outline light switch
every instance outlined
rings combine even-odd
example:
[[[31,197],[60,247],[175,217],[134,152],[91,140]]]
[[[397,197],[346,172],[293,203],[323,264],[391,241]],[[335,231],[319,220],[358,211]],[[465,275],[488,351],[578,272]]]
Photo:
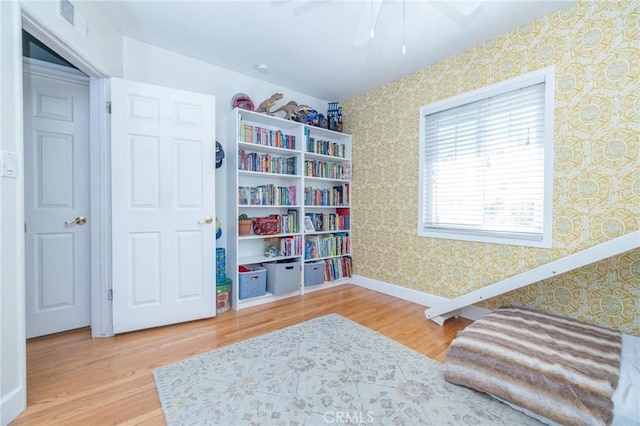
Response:
[[[17,166],[18,162],[17,158],[17,154],[14,152],[0,151],[0,176],[4,177],[17,178],[17,172],[18,174]]]

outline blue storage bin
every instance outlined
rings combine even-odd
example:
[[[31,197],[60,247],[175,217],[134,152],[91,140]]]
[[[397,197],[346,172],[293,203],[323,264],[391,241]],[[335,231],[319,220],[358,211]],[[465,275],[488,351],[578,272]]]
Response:
[[[267,291],[275,295],[287,293],[299,290],[300,286],[300,274],[301,270],[299,261],[287,261],[289,262],[267,263],[263,263],[263,265],[266,269],[267,273]]]
[[[304,285],[307,286],[319,285],[324,283],[324,269],[325,261],[318,261],[314,262],[305,263],[304,280]]]
[[[247,272],[239,272],[239,291],[238,293],[239,299],[246,299],[261,296],[266,294],[266,269],[259,265],[241,265],[250,270]]]

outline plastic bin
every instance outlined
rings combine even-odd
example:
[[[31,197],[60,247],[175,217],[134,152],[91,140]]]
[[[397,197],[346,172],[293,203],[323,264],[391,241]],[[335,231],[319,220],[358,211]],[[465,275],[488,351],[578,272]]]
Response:
[[[226,312],[230,309],[231,285],[231,279],[226,279],[223,281],[217,283],[216,288],[216,313],[218,314]]]
[[[313,262],[305,263],[304,280],[304,286],[311,286],[318,285],[324,283],[324,268],[325,262],[321,261]]]
[[[287,293],[298,290],[300,286],[300,261],[290,261],[286,262],[268,263],[263,263],[263,265],[266,269],[267,273],[267,291],[275,295]]]
[[[244,299],[261,296],[266,294],[266,269],[259,265],[244,265],[239,268],[244,268],[248,271],[244,272],[240,269],[239,274],[239,293],[238,295],[240,299]]]

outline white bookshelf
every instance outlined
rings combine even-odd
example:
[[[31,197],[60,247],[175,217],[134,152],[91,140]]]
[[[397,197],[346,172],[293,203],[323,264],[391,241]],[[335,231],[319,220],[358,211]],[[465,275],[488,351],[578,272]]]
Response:
[[[226,255],[227,275],[232,281],[231,306],[237,310],[342,284],[348,280],[341,269],[334,279],[325,280],[322,284],[305,287],[305,264],[312,262],[332,262],[337,265],[347,261],[350,272],[351,249],[338,252],[318,252],[316,258],[305,258],[305,240],[332,242],[348,240],[350,245],[350,229],[319,229],[315,231],[305,231],[303,218],[307,215],[322,215],[326,219],[350,216],[351,186],[350,178],[352,146],[350,135],[241,109],[236,109],[230,114],[229,131],[229,145],[227,149],[229,190],[228,217],[229,226]],[[279,261],[284,260],[298,261],[300,265],[299,284],[297,290],[281,294],[267,294],[243,299],[239,299],[239,266]],[[297,217],[295,229],[290,231],[284,230],[274,235],[255,235],[239,236],[237,218],[243,213],[252,218],[274,215],[286,215],[295,210]],[[281,238],[297,239],[300,248],[297,252],[270,256],[265,255],[266,242]],[[277,197],[269,200],[264,196],[267,188],[279,194],[295,194],[295,199]],[[307,168],[314,165],[322,175],[307,177]],[[260,162],[261,166],[258,171],[240,169],[241,160],[245,160],[243,169]],[[241,188],[244,195],[252,194],[257,196],[251,199],[240,199]],[[290,169],[291,163],[295,163],[295,173]],[[315,152],[309,152],[311,141]],[[314,201],[309,200],[311,193],[315,196]],[[274,172],[280,162],[279,172]],[[318,202],[325,205],[310,205]],[[348,172],[346,179],[342,171]]]

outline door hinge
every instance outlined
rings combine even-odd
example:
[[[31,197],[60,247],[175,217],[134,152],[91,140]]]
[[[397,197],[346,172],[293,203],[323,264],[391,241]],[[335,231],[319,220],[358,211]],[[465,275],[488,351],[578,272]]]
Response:
[[[107,292],[107,299],[111,301],[113,300],[113,290],[111,289],[110,288]]]
[[[111,102],[106,102],[106,109],[107,113],[111,114],[112,111],[111,106]]]

